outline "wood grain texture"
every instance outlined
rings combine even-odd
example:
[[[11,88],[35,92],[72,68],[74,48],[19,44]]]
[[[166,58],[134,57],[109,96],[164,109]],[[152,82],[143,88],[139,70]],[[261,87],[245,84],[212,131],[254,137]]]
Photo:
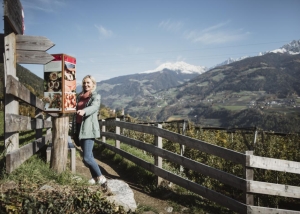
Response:
[[[9,75],[7,77],[7,82],[6,93],[9,94],[13,95],[18,98],[31,105],[40,109],[40,110],[44,110],[44,103],[37,97],[32,93],[23,85],[16,79],[13,76]]]
[[[5,36],[5,42],[4,40],[5,45],[4,74],[6,88],[9,87],[8,84],[8,77],[10,76],[15,79],[17,78],[16,75],[16,69],[15,48],[15,35],[16,34],[12,33],[7,36]],[[10,132],[9,134],[6,130],[7,128],[5,125],[4,129],[5,141],[5,147],[7,148],[7,152],[10,152],[19,149],[19,134],[18,132],[14,133]],[[15,97],[10,94],[5,93],[5,114],[18,114],[19,112],[19,103],[15,98]]]
[[[52,127],[52,122],[50,121],[37,118],[33,118],[25,116],[18,115],[12,114],[6,114],[5,116],[5,120],[6,132],[16,132],[33,130],[37,129],[50,128]]]
[[[18,53],[20,49],[21,50],[34,51],[39,51],[43,52],[46,51],[51,48],[55,45],[52,41],[45,37],[41,36],[36,36],[20,35],[16,35],[16,48]]]
[[[53,138],[51,154],[50,166],[55,172],[60,173],[66,170],[68,153],[68,141],[69,121],[69,117],[64,114],[59,117],[55,118],[53,118],[52,133],[52,138]]]
[[[283,172],[287,172],[291,173],[300,174],[300,162],[291,161],[278,159],[263,157],[258,156],[250,155],[249,163],[249,167],[259,168],[263,169],[279,171]]]
[[[45,52],[41,51],[34,51],[22,50],[18,50],[16,54],[17,63],[24,64],[46,64],[54,59],[55,58],[51,55]]]
[[[23,34],[23,28],[22,9],[22,5],[20,1],[21,0],[5,0],[3,1],[4,7],[4,17],[5,21],[9,23],[9,24],[16,34]],[[11,32],[7,32],[5,33],[9,33]]]
[[[263,182],[257,181],[248,181],[248,188],[249,186],[248,192],[255,193],[280,196],[286,197],[299,198],[300,198],[300,187],[287,185],[270,183]]]
[[[287,210],[281,209],[272,208],[262,207],[252,206],[248,206],[247,209],[247,214],[300,214],[300,211]]]
[[[23,163],[27,160],[44,146],[46,143],[51,141],[52,139],[52,134],[49,134],[42,137],[31,143],[27,144],[24,146],[7,154],[6,157],[6,172],[9,173],[10,173],[20,166]]]

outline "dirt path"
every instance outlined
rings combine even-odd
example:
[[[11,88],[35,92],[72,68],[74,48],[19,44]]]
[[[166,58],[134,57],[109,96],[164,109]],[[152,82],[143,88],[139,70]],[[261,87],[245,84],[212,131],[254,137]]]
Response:
[[[117,164],[110,160],[101,158],[102,157],[96,157],[96,160],[100,167],[103,174],[109,179],[117,179],[122,180],[128,184],[133,191],[135,200],[138,206],[138,208],[142,206],[143,207],[151,207],[155,209],[155,212],[144,212],[149,214],[153,213],[157,213],[162,214],[169,213],[171,212],[167,212],[168,208],[172,207],[167,201],[152,197],[148,195],[143,191],[141,187],[135,184],[135,178],[127,173],[126,174],[126,170],[121,169]],[[76,163],[76,173],[78,173],[89,179],[91,176],[88,168],[83,164],[82,159],[77,152]],[[179,212],[172,212],[173,214]]]

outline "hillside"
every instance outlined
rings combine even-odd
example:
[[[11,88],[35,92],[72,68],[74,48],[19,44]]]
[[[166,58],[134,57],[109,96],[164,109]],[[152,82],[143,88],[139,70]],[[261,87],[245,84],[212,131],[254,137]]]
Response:
[[[19,81],[23,83],[28,89],[39,97],[42,97],[44,89],[43,88],[43,79],[34,74],[27,69],[22,66],[18,64],[17,63],[16,74],[19,79]],[[4,67],[3,63],[0,63],[0,87],[3,88],[4,78],[3,80],[4,72]],[[0,98],[3,99],[3,90],[1,90],[0,93]]]
[[[190,120],[198,124],[205,125],[232,127],[237,126],[257,126],[264,129],[287,132],[293,131],[299,131],[300,93],[300,54],[294,55],[269,53],[262,56],[253,57],[212,69],[179,86],[167,89],[154,94],[151,96],[133,100],[126,106],[125,111],[131,115],[146,120],[164,120],[181,118]],[[258,118],[254,122],[253,118]]]
[[[156,92],[180,85],[181,84],[190,80],[200,74],[196,72],[184,72],[176,70],[170,70],[166,68],[160,71],[143,73],[128,75],[117,77],[107,80],[102,81],[97,83],[97,90],[101,95],[103,104],[112,108],[125,108],[128,104],[130,102],[134,100],[139,100],[144,98],[153,96]]]

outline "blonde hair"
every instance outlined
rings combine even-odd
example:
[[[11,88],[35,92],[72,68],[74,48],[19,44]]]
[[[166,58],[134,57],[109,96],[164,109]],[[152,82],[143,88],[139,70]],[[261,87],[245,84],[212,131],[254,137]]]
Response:
[[[86,75],[82,80],[82,92],[80,93],[84,93],[83,86],[83,84],[84,80],[88,78],[91,79],[91,80],[93,84],[93,88],[91,89],[91,93],[95,91],[96,89],[96,83],[97,85],[96,80],[93,76],[89,75]]]

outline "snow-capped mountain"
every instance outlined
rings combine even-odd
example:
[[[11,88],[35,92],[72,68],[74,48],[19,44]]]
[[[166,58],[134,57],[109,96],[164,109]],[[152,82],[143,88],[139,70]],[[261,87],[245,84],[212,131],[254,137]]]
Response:
[[[196,73],[201,74],[208,70],[207,67],[203,66],[199,66],[191,65],[182,61],[180,62],[171,63],[169,62],[165,63],[159,66],[155,69],[154,70],[150,70],[142,72],[140,73],[150,73],[162,71],[166,69],[174,71],[177,71],[183,73],[189,74]]]
[[[229,58],[221,63],[218,64],[212,67],[212,68],[224,65],[228,65],[228,64],[242,60],[251,56],[244,56],[239,58],[233,59],[234,58]]]
[[[280,53],[295,54],[299,54],[300,52],[300,40],[293,40],[293,41],[285,45],[284,45],[278,49],[277,49],[270,51],[261,52],[257,55],[260,56],[261,56],[268,53]],[[228,65],[228,64],[242,60],[251,56],[244,56],[239,58],[233,59],[234,58],[229,58],[226,60],[212,67],[213,68],[224,65]]]
[[[293,40],[293,41],[285,45],[284,45],[278,49],[277,49],[270,51],[261,52],[260,51],[259,56],[263,55],[267,53],[285,53],[294,55],[295,54],[300,54],[300,40],[296,41],[298,40]]]

